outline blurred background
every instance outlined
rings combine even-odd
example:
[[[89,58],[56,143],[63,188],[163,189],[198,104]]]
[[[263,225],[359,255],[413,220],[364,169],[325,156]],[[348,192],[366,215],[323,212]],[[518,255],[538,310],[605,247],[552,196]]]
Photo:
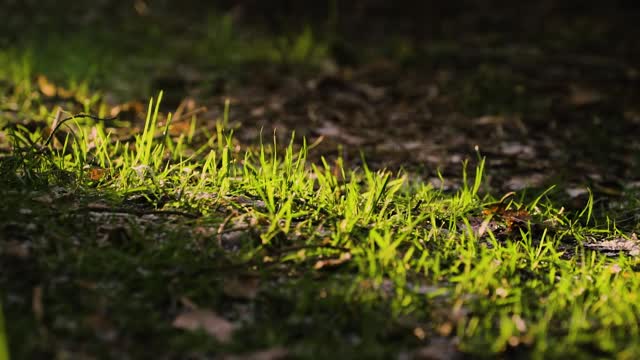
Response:
[[[259,129],[280,129],[283,135],[292,130],[311,139],[325,137],[326,153],[342,144],[353,151],[356,164],[360,148],[365,150],[373,167],[410,168],[430,179],[436,178],[436,168],[453,178],[459,176],[461,159],[476,159],[476,145],[489,158],[491,185],[504,191],[562,183],[600,187],[605,194],[615,194],[640,181],[637,133],[640,129],[640,13],[636,0],[515,2],[503,0],[415,1],[356,0],[352,1],[231,0],[209,1],[96,0],[89,3],[73,1],[0,0],[0,81],[40,80],[39,87],[53,84],[120,109],[131,99],[143,101],[163,90],[165,111],[174,111],[186,98],[208,107],[212,119],[220,113],[225,98],[232,99],[232,118],[245,130],[237,132],[240,140],[255,141]]]

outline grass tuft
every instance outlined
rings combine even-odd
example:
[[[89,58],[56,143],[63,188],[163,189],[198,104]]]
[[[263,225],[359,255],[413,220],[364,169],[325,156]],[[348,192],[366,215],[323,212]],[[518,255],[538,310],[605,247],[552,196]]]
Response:
[[[532,357],[638,354],[638,258],[623,252],[611,257],[591,249],[590,244],[608,240],[632,241],[611,223],[598,227],[593,216],[593,198],[575,215],[548,199],[552,187],[528,203],[510,193],[498,199],[481,192],[485,161],[481,157],[470,180],[466,162],[462,169],[463,186],[454,193],[383,170],[344,168],[342,159],[310,164],[307,143],[292,136],[287,144],[261,142],[256,148],[241,146],[229,128],[229,102],[205,139],[191,133],[170,136],[171,116],[160,112],[162,93],[149,101],[144,125],[132,139],[117,139],[101,120],[76,118],[52,137],[44,127],[33,129],[19,125],[7,128],[12,151],[0,158],[3,229],[15,240],[2,240],[11,251],[0,255],[13,264],[0,277],[0,283],[17,301],[6,303],[6,314],[18,356],[35,356],[57,345],[50,335],[27,341],[36,326],[68,341],[71,349],[88,342],[92,353],[104,350],[116,358],[119,350],[141,357],[152,347],[170,354],[181,351],[222,352],[286,345],[301,358],[353,356],[353,340],[360,356],[382,357],[424,345],[422,334],[454,341],[459,350],[471,356],[507,354],[524,351]],[[197,306],[214,309],[238,326],[231,343],[212,345],[201,333],[182,333],[171,327],[171,320],[182,308]],[[49,312],[32,317],[27,302],[36,287],[44,291]],[[153,347],[126,342],[151,331]],[[100,337],[104,328],[116,333],[116,340]],[[109,341],[122,341],[115,349]],[[30,278],[28,285],[15,279]]]

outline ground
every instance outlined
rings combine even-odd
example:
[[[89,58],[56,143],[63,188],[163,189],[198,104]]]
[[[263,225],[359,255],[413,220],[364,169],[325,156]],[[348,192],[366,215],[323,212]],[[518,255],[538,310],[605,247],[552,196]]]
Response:
[[[11,358],[179,358],[212,359],[348,358],[451,359],[468,357],[535,358],[635,358],[640,352],[638,318],[638,217],[640,97],[635,7],[623,1],[608,6],[564,7],[545,1],[525,7],[465,2],[465,8],[431,4],[389,8],[378,2],[323,8],[279,5],[266,14],[252,1],[232,1],[206,11],[185,3],[182,17],[170,5],[103,1],[90,8],[25,3],[8,5],[16,16],[4,25],[0,55],[0,296],[0,360]]]

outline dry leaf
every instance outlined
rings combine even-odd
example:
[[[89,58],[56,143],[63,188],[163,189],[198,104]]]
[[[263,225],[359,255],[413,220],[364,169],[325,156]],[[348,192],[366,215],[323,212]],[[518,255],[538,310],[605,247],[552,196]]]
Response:
[[[232,277],[234,278],[225,279],[223,286],[223,290],[224,294],[232,298],[245,299],[249,300],[253,299],[257,296],[259,289],[259,279],[255,277],[247,277],[243,278],[237,277]]]
[[[449,336],[453,330],[453,324],[450,322],[448,321],[442,324],[437,328],[437,332],[442,336]]]
[[[138,101],[131,101],[126,103],[115,106],[110,110],[110,117],[135,117],[139,114],[143,113],[145,110],[145,105]]]
[[[202,330],[213,337],[220,342],[225,343],[230,341],[235,327],[232,323],[214,313],[213,311],[201,309],[184,312],[177,316],[174,320],[172,324],[174,327],[190,331],[195,331]]]
[[[48,97],[54,97],[59,96],[57,97],[68,99],[74,96],[73,92],[70,91],[61,87],[58,87],[53,83],[44,75],[39,75],[37,78],[38,87],[42,94]]]
[[[597,251],[618,253],[619,252],[625,252],[632,256],[636,256],[640,255],[640,244],[635,233],[630,236],[630,239],[620,238],[609,240],[601,241],[593,243],[586,244],[583,246]]]
[[[55,97],[57,94],[57,89],[55,85],[51,82],[49,81],[47,77],[43,75],[39,75],[37,78],[37,81],[39,89],[45,96],[50,97]]]
[[[4,251],[5,254],[22,259],[28,258],[30,254],[30,250],[29,246],[25,243],[19,241],[11,240],[6,243]]]
[[[43,194],[33,198],[32,200],[41,203],[46,204],[50,204],[54,201],[51,195],[49,194]]]
[[[530,213],[524,209],[507,209],[503,203],[501,203],[482,210],[483,215],[487,216],[491,215],[495,216],[499,220],[503,221],[506,226],[508,232],[512,231],[520,226],[527,224],[531,217]],[[482,224],[479,231],[477,232],[481,234]],[[485,222],[487,221],[485,218]],[[491,223],[487,224],[490,225]]]
[[[332,259],[322,260],[317,261],[315,265],[314,264],[314,269],[317,270],[336,267],[343,264],[347,262],[352,258],[351,254],[347,252],[340,255],[340,257],[336,259]]]
[[[472,120],[473,124],[482,126],[483,125],[492,125],[499,126],[504,124],[507,123],[507,119],[505,116],[495,115],[485,115],[480,117],[479,117]]]
[[[88,316],[84,318],[84,324],[92,329],[99,338],[105,341],[112,341],[116,339],[118,334],[110,319],[103,314],[97,313]]]
[[[345,143],[349,145],[358,146],[364,144],[364,139],[357,136],[351,135],[343,128],[332,122],[326,121],[323,125],[315,129],[318,134],[330,138],[334,138]]]
[[[100,201],[95,201],[97,202],[92,202],[87,204],[86,206],[89,211],[93,210],[97,210],[97,211],[109,209],[111,208],[109,205],[104,202]]]
[[[532,158],[536,156],[536,152],[533,146],[519,143],[520,142],[505,142],[500,145],[500,149],[503,154],[509,156],[519,156],[519,158]]]
[[[603,98],[602,94],[599,93],[593,89],[591,89],[574,85],[570,87],[569,104],[576,106],[581,106],[595,103],[601,101]]]
[[[95,167],[88,170],[88,172],[89,178],[93,181],[98,181],[104,178],[107,172],[107,170],[103,168]]]
[[[141,0],[135,0],[134,3],[134,8],[137,14],[141,16],[145,16],[148,15],[149,11],[149,7],[145,1]]]
[[[369,84],[365,83],[352,83],[353,88],[357,91],[365,95],[368,100],[373,101],[378,101],[382,99],[386,94],[385,88],[373,86]]]
[[[265,115],[266,111],[265,107],[263,106],[259,106],[254,108],[250,111],[250,115],[253,117],[261,117]]]
[[[623,116],[626,120],[631,122],[632,123],[636,124],[640,123],[640,111],[634,110],[628,110],[624,111]]]
[[[510,190],[515,191],[521,190],[528,187],[538,187],[542,186],[547,177],[545,174],[541,174],[533,173],[535,174],[523,175],[517,175],[510,178],[504,185],[505,188]]]

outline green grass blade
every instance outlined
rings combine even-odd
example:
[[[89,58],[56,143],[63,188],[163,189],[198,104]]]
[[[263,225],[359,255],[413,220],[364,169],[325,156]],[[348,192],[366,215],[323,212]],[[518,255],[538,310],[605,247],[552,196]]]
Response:
[[[8,344],[6,338],[6,332],[4,322],[4,315],[1,301],[0,304],[0,360],[9,360],[9,353]]]

